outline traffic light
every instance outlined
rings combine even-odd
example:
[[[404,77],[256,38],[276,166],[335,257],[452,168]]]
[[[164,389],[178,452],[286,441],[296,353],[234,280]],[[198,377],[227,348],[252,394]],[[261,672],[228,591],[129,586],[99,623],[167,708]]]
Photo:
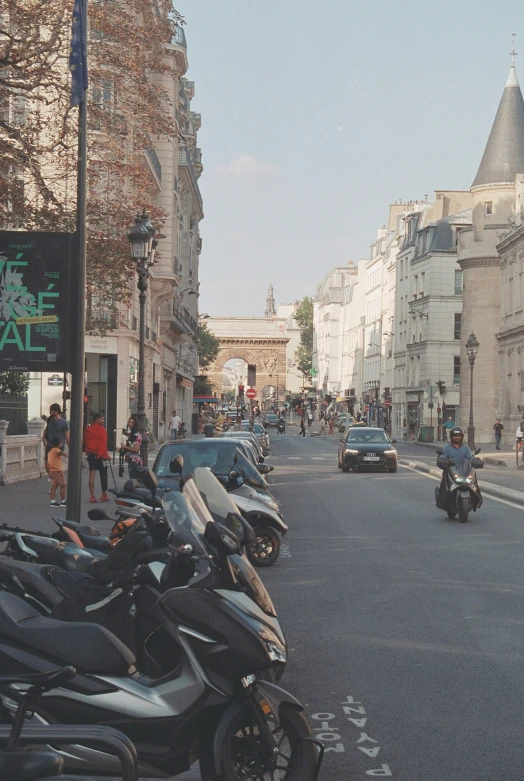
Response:
[[[440,394],[443,395],[446,391],[446,385],[444,381],[439,380],[438,382],[437,380],[437,385],[439,389]]]
[[[238,387],[238,395],[241,400],[244,396],[244,385],[242,384],[241,383]]]
[[[248,379],[247,377],[248,386],[252,387],[256,387],[256,365],[252,365],[248,364]]]

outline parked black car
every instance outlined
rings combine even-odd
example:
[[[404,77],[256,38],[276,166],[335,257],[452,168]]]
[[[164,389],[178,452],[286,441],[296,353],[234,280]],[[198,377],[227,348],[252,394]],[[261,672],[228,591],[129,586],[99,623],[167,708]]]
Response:
[[[351,427],[340,441],[338,451],[338,466],[343,472],[347,472],[351,469],[377,469],[397,472],[397,452],[393,445],[396,441],[389,438],[383,429],[366,427]]]

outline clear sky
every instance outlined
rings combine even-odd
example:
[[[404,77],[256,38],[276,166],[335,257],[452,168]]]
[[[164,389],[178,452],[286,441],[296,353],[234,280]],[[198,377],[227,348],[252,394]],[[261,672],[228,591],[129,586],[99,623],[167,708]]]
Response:
[[[174,0],[185,19],[189,65],[188,78],[196,81],[192,109],[203,114],[199,139],[205,170],[200,180],[206,216],[201,225],[203,244],[200,267],[200,311],[212,315],[263,316],[269,280],[274,284],[276,304],[314,294],[316,285],[333,266],[367,256],[378,228],[386,222],[388,205],[396,200],[421,200],[436,189],[464,189],[470,186],[480,161],[510,67],[511,33],[516,32],[517,71],[524,86],[524,36],[522,0],[420,0],[322,0]]]

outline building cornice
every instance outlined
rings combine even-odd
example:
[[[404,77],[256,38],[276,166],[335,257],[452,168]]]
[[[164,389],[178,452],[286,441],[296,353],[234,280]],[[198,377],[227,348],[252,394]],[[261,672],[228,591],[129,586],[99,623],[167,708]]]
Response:
[[[516,227],[512,228],[510,232],[500,241],[496,248],[499,253],[503,251],[508,249],[511,245],[520,239],[524,237],[524,223]]]
[[[462,270],[480,267],[500,266],[500,259],[497,255],[497,257],[486,258],[462,259],[456,259]]]
[[[522,324],[512,328],[495,334],[497,340],[501,341],[505,339],[514,337],[519,335],[524,337],[524,324]]]

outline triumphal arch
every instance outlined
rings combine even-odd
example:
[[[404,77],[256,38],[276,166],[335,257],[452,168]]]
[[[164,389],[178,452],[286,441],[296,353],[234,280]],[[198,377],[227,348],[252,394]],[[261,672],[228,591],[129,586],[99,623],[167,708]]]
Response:
[[[250,365],[256,366],[256,382],[257,400],[261,400],[263,387],[272,386],[279,388],[281,398],[284,398],[286,379],[286,346],[289,340],[286,335],[285,320],[278,318],[209,317],[205,321],[210,331],[219,339],[220,345],[217,359],[206,371],[208,379],[215,387],[215,393],[219,396],[223,392],[222,381],[222,371],[225,363],[231,359],[243,359]]]

